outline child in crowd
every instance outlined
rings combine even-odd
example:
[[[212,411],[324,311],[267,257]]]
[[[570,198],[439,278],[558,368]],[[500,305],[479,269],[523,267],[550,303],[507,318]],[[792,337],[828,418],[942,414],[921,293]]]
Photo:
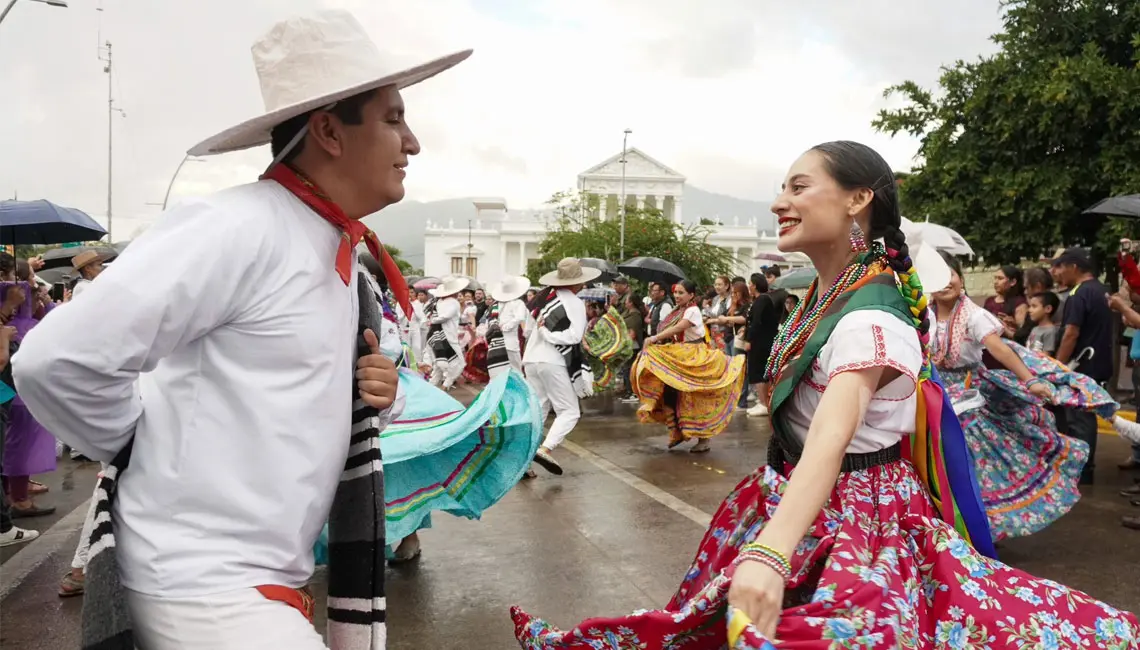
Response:
[[[1030,297],[1028,303],[1028,315],[1034,324],[1027,341],[1027,346],[1031,349],[1051,357],[1055,356],[1060,340],[1060,327],[1053,322],[1061,301],[1055,293],[1047,291]]]

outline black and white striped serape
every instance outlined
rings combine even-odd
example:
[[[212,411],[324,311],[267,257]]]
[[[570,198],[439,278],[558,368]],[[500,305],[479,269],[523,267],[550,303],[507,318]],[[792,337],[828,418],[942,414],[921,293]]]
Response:
[[[436,362],[443,361],[450,363],[458,359],[458,353],[455,348],[448,340],[444,331],[442,323],[429,325],[427,344]],[[438,300],[432,300],[424,309],[429,319],[437,316]]]
[[[579,398],[585,398],[593,395],[593,374],[586,361],[580,342],[576,344],[566,345],[552,344],[564,358],[567,370],[576,393]],[[543,321],[544,327],[552,333],[560,332],[569,328],[571,323],[565,307],[558,295],[557,291],[550,291],[544,301],[540,301],[534,314],[536,321]]]

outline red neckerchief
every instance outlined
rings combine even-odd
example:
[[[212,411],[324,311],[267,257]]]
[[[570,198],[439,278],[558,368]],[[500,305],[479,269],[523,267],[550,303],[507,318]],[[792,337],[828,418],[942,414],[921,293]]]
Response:
[[[264,174],[261,178],[276,181],[302,201],[318,215],[338,229],[342,234],[335,265],[336,270],[345,284],[349,285],[351,277],[352,259],[356,246],[363,240],[371,254],[380,264],[393,295],[409,319],[413,313],[408,286],[398,266],[376,236],[362,221],[349,219],[342,209],[327,196],[317,185],[284,163],[275,165]]]

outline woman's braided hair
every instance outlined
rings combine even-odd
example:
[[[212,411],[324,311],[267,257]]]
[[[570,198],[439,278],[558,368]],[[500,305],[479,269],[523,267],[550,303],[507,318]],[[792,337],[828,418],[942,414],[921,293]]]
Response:
[[[930,326],[927,303],[918,274],[915,270],[901,225],[901,217],[896,180],[890,166],[876,151],[865,145],[850,141],[832,141],[811,148],[823,156],[828,172],[840,186],[848,190],[870,188],[872,192],[870,231],[866,234],[869,241],[882,238],[886,249],[886,261],[898,277],[900,293],[909,305],[913,323],[925,348],[929,344]]]

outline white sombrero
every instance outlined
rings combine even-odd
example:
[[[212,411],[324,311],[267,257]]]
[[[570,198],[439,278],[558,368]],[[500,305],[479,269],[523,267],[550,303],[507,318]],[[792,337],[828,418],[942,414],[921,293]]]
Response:
[[[388,62],[353,15],[344,10],[327,10],[308,17],[294,17],[278,23],[254,43],[251,49],[265,107],[265,114],[229,128],[191,148],[187,153],[196,156],[231,152],[270,143],[272,129],[292,118],[368,91],[387,86],[406,87],[427,79],[457,64],[470,56],[473,50],[463,50],[413,67],[400,69]]]
[[[454,295],[462,291],[468,287],[469,282],[466,278],[454,277],[447,277],[436,288],[428,290],[429,294],[438,298],[442,298]]]
[[[591,267],[583,267],[578,258],[564,258],[558,262],[557,269],[544,275],[538,280],[541,285],[553,287],[559,287],[572,286],[589,282],[598,278],[602,274],[601,270]]]
[[[495,301],[502,302],[508,302],[521,297],[530,289],[530,282],[528,278],[520,276],[510,276],[491,286],[488,292]]]

